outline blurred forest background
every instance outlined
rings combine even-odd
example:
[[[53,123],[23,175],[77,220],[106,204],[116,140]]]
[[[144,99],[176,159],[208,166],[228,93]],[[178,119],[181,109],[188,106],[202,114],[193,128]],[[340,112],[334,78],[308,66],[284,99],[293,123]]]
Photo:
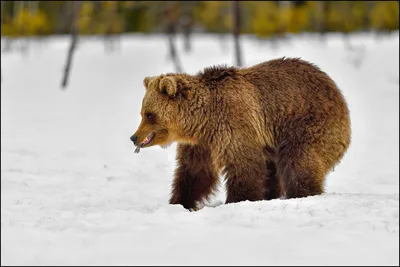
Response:
[[[399,29],[399,1],[241,1],[239,6],[240,18],[240,33],[249,34],[254,34],[261,38],[289,33],[310,32],[346,32],[374,30],[379,31],[390,31]],[[190,34],[192,32],[225,33],[232,32],[234,27],[234,6],[231,1],[79,1],[77,21],[78,34],[117,34],[130,32],[153,33],[157,32],[174,31]],[[74,11],[78,1],[1,1],[1,23],[2,35],[10,37],[29,36],[39,36],[70,33]]]
[[[235,60],[237,67],[242,65],[239,34],[250,34],[259,38],[273,41],[284,38],[287,34],[308,33],[318,33],[322,40],[325,33],[334,32],[339,32],[345,35],[352,32],[369,31],[375,32],[377,36],[399,30],[399,1],[1,1],[1,27],[2,43],[2,51],[6,52],[17,49],[13,41],[18,41],[18,50],[27,50],[29,42],[21,42],[24,38],[19,37],[33,37],[38,38],[51,35],[70,34],[72,38],[67,60],[64,80],[62,84],[66,85],[73,52],[79,35],[96,35],[105,37],[105,49],[109,51],[118,48],[119,35],[125,33],[165,33],[168,40],[170,57],[174,62],[176,71],[182,71],[174,42],[175,34],[181,34],[184,38],[184,51],[191,52],[191,46],[190,37],[192,33],[210,33],[217,34],[222,37],[229,34],[233,36],[235,48]]]

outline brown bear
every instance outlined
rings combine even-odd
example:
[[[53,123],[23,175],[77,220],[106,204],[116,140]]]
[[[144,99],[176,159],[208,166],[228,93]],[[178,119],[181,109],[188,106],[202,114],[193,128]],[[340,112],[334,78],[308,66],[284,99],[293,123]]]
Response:
[[[219,174],[224,175],[227,189],[226,203],[245,201],[267,200],[280,197],[287,198],[304,197],[324,193],[324,181],[327,174],[342,158],[350,144],[351,134],[349,112],[345,99],[333,80],[315,65],[298,58],[279,58],[246,68],[215,66],[207,68],[195,75],[171,73],[143,79],[146,91],[142,104],[141,114],[142,120],[136,132],[131,139],[137,147],[136,153],[142,148],[157,145],[164,146],[177,141],[177,166],[174,176],[170,204],[179,204],[188,209],[196,209],[196,204],[208,198],[215,190],[219,181]]]

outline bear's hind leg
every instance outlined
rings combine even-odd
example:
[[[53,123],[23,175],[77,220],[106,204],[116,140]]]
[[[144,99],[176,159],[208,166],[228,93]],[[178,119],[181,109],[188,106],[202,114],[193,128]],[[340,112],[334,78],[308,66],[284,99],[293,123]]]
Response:
[[[266,157],[267,174],[265,182],[265,195],[264,199],[267,200],[275,199],[280,197],[281,195],[281,189],[279,179],[277,176],[276,165],[276,163],[278,155],[277,149],[273,147],[266,145],[264,148],[264,153]]]
[[[175,171],[175,175],[172,187],[172,192],[170,200],[170,204],[180,204],[187,209],[196,209],[196,202],[206,199],[214,191],[217,186],[219,177],[212,163],[211,154],[211,150],[207,147],[198,145],[178,144],[177,151],[177,167]]]
[[[323,185],[326,173],[326,168],[318,154],[314,152],[311,146],[304,148],[288,145],[284,145],[286,146],[279,151],[279,156],[276,164],[278,176],[281,180],[282,185],[286,198],[296,198],[322,194],[324,192]]]
[[[281,195],[281,191],[278,177],[277,176],[275,163],[271,161],[266,161],[267,167],[267,175],[265,183],[265,192],[264,199],[267,200],[275,199],[280,197]]]

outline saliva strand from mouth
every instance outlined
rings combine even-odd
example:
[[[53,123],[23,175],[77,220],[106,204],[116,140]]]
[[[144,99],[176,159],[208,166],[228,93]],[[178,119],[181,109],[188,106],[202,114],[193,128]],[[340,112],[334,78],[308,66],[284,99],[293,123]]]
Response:
[[[135,153],[139,153],[142,146],[142,144],[137,146],[136,147],[136,148],[134,152]]]

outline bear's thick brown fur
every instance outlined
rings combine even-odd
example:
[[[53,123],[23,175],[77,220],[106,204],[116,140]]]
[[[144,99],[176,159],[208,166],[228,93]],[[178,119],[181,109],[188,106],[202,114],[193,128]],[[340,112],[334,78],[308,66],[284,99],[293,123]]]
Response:
[[[283,197],[290,198],[310,196],[323,193],[324,180],[328,172],[340,161],[350,144],[351,134],[349,113],[346,101],[332,79],[315,65],[297,58],[278,58],[247,68],[240,68],[219,66],[207,68],[195,75],[181,74],[167,74],[143,79],[146,90],[141,109],[142,120],[137,131],[131,138],[138,146],[151,134],[142,148],[157,145],[164,146],[178,141],[177,156],[177,167],[172,187],[171,204],[182,204],[186,209],[196,208],[196,203],[207,199],[215,190],[218,184],[219,173],[225,176],[227,191],[226,203],[230,203],[248,200],[253,201]]]

